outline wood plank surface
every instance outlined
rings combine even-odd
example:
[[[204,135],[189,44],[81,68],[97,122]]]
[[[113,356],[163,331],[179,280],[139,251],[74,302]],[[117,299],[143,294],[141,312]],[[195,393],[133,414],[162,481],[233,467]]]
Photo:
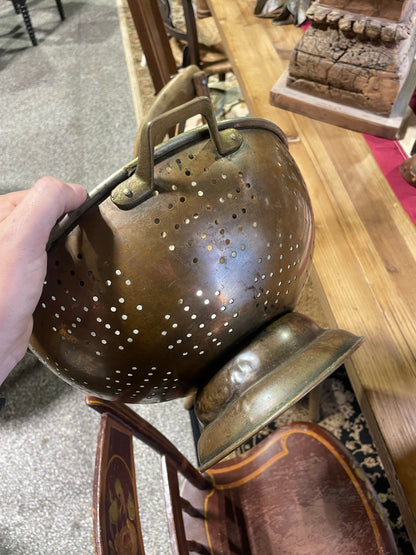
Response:
[[[271,21],[254,18],[255,0],[209,0],[209,5],[219,27],[224,44],[251,114],[271,120],[281,127],[289,139],[290,150],[301,170],[311,196],[316,226],[316,242],[312,279],[330,323],[364,337],[365,342],[346,365],[350,379],[382,460],[412,542],[416,547],[416,297],[415,293],[416,259],[416,229],[397,199],[379,168],[363,136],[354,132],[271,106],[269,99],[270,91],[288,64],[291,51],[303,32],[293,26],[273,26]]]

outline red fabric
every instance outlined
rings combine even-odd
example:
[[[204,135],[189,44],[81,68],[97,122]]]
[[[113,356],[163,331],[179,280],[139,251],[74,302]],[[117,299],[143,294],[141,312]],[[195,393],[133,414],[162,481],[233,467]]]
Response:
[[[415,225],[416,225],[416,188],[407,183],[400,173],[400,164],[408,157],[397,140],[390,140],[366,134],[363,134],[381,170],[385,176],[395,194]]]

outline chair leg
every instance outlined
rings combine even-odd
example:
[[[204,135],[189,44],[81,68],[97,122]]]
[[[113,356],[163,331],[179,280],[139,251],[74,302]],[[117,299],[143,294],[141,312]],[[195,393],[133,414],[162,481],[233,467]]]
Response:
[[[20,9],[19,4],[17,1],[18,0],[12,0],[13,5],[15,10],[15,13],[18,14],[20,13]]]
[[[65,20],[65,14],[63,8],[63,6],[61,0],[56,0],[56,2],[59,14],[62,21]]]
[[[35,46],[38,44],[37,41],[30,17],[27,7],[25,3],[20,3],[19,9],[21,14],[22,14],[25,25],[33,46]]]
[[[309,394],[309,417],[312,422],[318,422],[320,418],[320,407],[322,388],[322,384],[320,384],[312,390]]]

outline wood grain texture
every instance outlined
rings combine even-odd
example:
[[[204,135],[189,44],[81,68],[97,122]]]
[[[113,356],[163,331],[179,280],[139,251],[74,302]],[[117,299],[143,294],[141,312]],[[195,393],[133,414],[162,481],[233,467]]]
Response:
[[[366,109],[346,105],[333,100],[322,98],[312,93],[308,94],[306,89],[294,88],[288,84],[288,72],[287,69],[273,86],[270,95],[270,100],[273,105],[288,110],[352,130],[370,134],[389,139],[400,137],[405,124],[406,108],[411,95],[407,95],[407,104],[402,104],[400,112],[387,116],[373,113]],[[411,80],[414,90],[414,75]]]
[[[301,170],[311,196],[316,225],[316,242],[313,278],[330,324],[339,326],[365,338],[365,342],[346,365],[349,376],[383,462],[412,541],[416,545],[416,300],[413,283],[416,267],[416,230],[386,181],[362,135],[271,106],[269,102],[269,92],[288,64],[291,51],[303,32],[294,26],[276,27],[268,20],[254,18],[255,0],[235,0],[231,2],[209,0],[210,7],[219,27],[223,42],[238,79],[251,114],[269,119],[279,125],[289,138],[290,150]]]

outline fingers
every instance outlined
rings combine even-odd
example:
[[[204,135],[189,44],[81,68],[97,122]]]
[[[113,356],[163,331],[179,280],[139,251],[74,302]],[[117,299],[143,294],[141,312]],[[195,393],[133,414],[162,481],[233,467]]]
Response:
[[[29,191],[25,190],[23,191],[17,191],[5,194],[0,195],[0,222],[7,218],[10,214],[23,199]]]
[[[50,230],[62,215],[75,209],[86,199],[86,190],[79,185],[70,183],[65,183],[53,177],[44,177],[34,184],[17,208],[19,217],[24,213],[28,217],[27,224],[32,225],[40,223],[46,228]]]
[[[39,255],[40,251],[44,251],[50,233],[57,220],[64,214],[77,208],[86,199],[86,190],[79,185],[66,183],[52,177],[45,177],[36,182],[34,186],[19,197],[12,198],[11,201],[20,200],[8,217],[7,227],[14,235],[13,239],[22,248],[33,256]]]

